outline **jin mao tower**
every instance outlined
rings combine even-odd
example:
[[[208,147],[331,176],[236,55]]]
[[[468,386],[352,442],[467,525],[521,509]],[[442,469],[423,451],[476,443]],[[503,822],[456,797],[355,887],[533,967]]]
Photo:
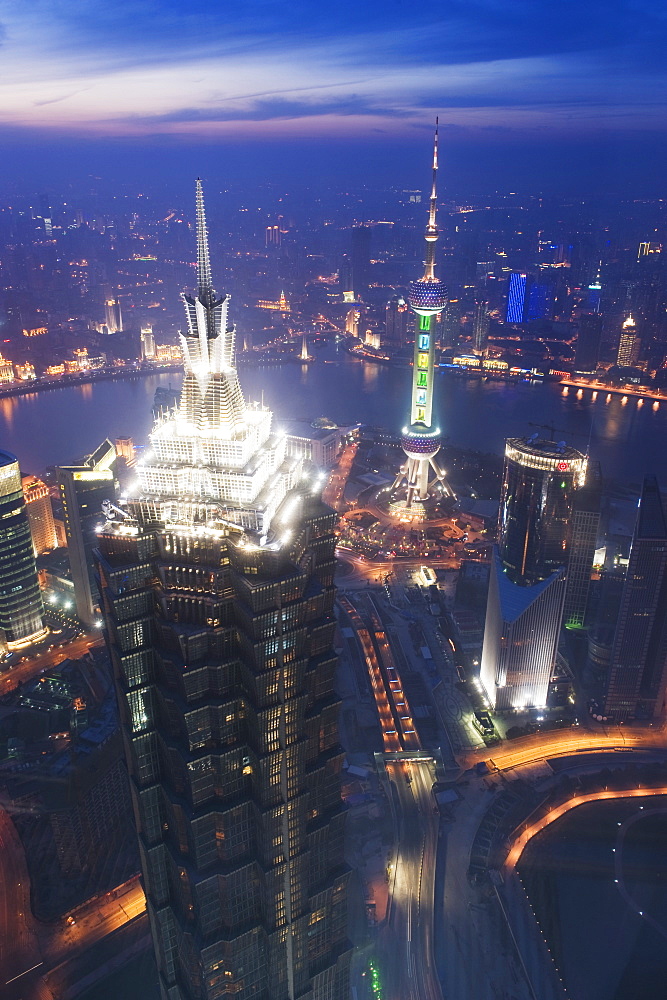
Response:
[[[99,536],[98,566],[107,638],[113,660],[141,853],[143,879],[164,1000],[214,1000],[232,993],[240,1000],[347,1000],[350,951],[346,935],[347,870],[343,853],[343,814],[338,776],[343,756],[337,741],[338,700],[334,691],[334,513],[320,501],[320,477],[304,470],[302,459],[286,457],[286,438],[273,430],[270,410],[246,405],[234,365],[234,329],[228,319],[229,298],[213,289],[201,182],[196,181],[198,293],[183,296],[187,325],[181,336],[185,373],[179,408],[158,416],[133,494],[117,506],[107,505],[108,519]]]
[[[436,326],[437,318],[447,304],[447,291],[444,283],[435,277],[435,254],[438,232],[436,221],[437,205],[438,138],[438,123],[436,118],[433,158],[433,169],[428,221],[425,236],[426,250],[423,276],[409,285],[408,301],[417,318],[414,353],[410,423],[403,428],[401,444],[407,459],[401,468],[394,484],[394,490],[405,483],[406,491],[405,508],[410,509],[416,500],[426,500],[434,482],[444,483],[444,475],[435,462],[435,457],[440,447],[440,428],[435,425],[433,414],[433,392]],[[429,482],[431,469],[435,477]]]

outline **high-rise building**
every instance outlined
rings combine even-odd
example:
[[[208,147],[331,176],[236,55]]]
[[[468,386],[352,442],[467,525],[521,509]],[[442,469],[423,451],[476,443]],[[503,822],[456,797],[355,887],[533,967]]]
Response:
[[[631,314],[625,320],[622,326],[617,355],[617,365],[624,367],[631,367],[637,363],[641,346],[641,342],[638,336],[635,322]]]
[[[105,300],[105,324],[107,328],[107,332],[110,334],[122,332],[123,328],[121,306],[117,297],[110,297]]]
[[[43,617],[43,607],[33,551],[33,544],[17,457],[8,452],[0,450],[0,629],[10,650],[22,648],[43,638],[46,634]]]
[[[425,269],[421,279],[411,282],[408,297],[410,305],[418,318],[414,352],[410,422],[403,430],[401,444],[407,460],[401,467],[393,486],[394,490],[405,483],[406,490],[405,508],[409,510],[415,500],[427,500],[430,491],[429,472],[433,470],[436,482],[444,485],[444,475],[435,462],[435,458],[440,448],[440,428],[435,424],[433,410],[434,364],[437,317],[448,303],[447,290],[442,281],[435,277],[435,252],[438,233],[436,222],[437,204],[438,124],[436,118],[432,174],[432,183],[428,221],[425,235],[426,249]]]
[[[494,558],[488,599],[480,678],[493,707],[497,710],[545,705],[556,656],[566,590],[566,569],[570,555],[572,508],[576,491],[585,485],[587,457],[562,443],[541,440],[535,435],[528,439],[507,439],[499,520],[499,543]],[[575,562],[577,587],[573,586],[573,604],[581,600],[583,563],[588,537],[582,528]]]
[[[179,408],[155,424],[146,461],[138,466],[138,491],[122,502],[99,534],[98,566],[109,648],[114,666],[137,822],[144,885],[164,1000],[213,1000],[232,993],[240,1000],[348,1000],[350,951],[346,931],[347,870],[343,851],[343,813],[338,778],[343,756],[337,740],[338,699],[334,691],[334,514],[320,499],[320,478],[305,472],[301,458],[286,458],[286,438],[272,431],[272,413],[260,405],[246,406],[234,364],[234,328],[228,320],[229,296],[216,294],[212,283],[201,182],[197,181],[198,290],[195,296],[183,295],[187,324],[183,335],[184,379]]]
[[[40,480],[33,476],[23,476],[22,481],[22,486],[33,544],[33,554],[37,556],[58,547],[52,504],[49,488]]]
[[[528,287],[529,277],[526,273],[512,272],[509,276],[508,281],[508,285],[506,311],[505,319],[508,324],[516,324],[524,322],[524,313]]]
[[[568,541],[567,562],[567,576],[563,615],[563,625],[569,628],[582,627],[585,621],[589,595],[591,575],[597,543],[600,520],[601,488],[601,475],[598,463],[588,463],[585,485],[574,492]]]
[[[405,299],[401,296],[394,296],[387,304],[385,310],[385,333],[382,339],[383,345],[395,349],[399,349],[405,346],[410,338],[410,325],[414,318]]]
[[[633,717],[651,718],[662,714],[665,709],[667,678],[667,525],[657,481],[654,476],[647,476],[644,481],[612,649],[604,706],[604,714],[620,721]]]
[[[591,374],[597,370],[602,332],[602,317],[595,313],[580,315],[578,323],[578,333],[575,351],[575,370],[582,373]]]
[[[440,343],[441,348],[445,349],[453,347],[457,344],[461,331],[461,305],[458,298],[449,298],[447,302],[441,318]]]
[[[91,456],[86,457],[80,465],[74,466],[58,467],[56,472],[64,518],[71,577],[74,585],[77,616],[81,621],[90,626],[99,619],[98,607],[99,601],[94,573],[93,556],[97,538],[97,529],[103,520],[103,505],[105,501],[115,502],[118,496],[119,486],[115,473],[116,447],[106,438]]]
[[[491,568],[480,673],[481,683],[494,710],[500,711],[546,706],[557,651],[565,588],[565,570],[561,569],[532,585],[520,586],[511,582],[496,548]]]
[[[506,440],[504,471],[499,520],[499,545],[500,555],[510,580],[522,586],[539,582],[567,563],[570,522],[575,491],[584,486],[588,459],[577,450],[562,443],[541,440],[536,435],[525,440],[517,438]]]
[[[593,282],[588,286],[588,300],[587,304],[589,309],[595,314],[599,314],[601,310],[601,298],[602,294],[601,275],[601,261],[596,276]]]
[[[489,317],[489,304],[488,300],[480,299],[476,299],[473,321],[473,350],[476,355],[480,355],[485,354],[487,348],[490,322]]]
[[[371,227],[361,225],[353,227],[351,231],[351,250],[350,255],[351,277],[351,287],[354,292],[355,300],[359,299],[364,300],[367,294],[371,278],[370,270],[371,242]]]
[[[153,361],[156,357],[156,348],[152,325],[147,324],[141,327],[140,335],[141,341],[141,359],[145,361]]]

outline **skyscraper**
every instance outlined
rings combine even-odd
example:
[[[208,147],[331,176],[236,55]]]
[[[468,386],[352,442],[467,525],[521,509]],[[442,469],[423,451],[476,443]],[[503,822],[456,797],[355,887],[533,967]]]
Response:
[[[107,332],[111,334],[123,331],[123,327],[121,306],[117,297],[113,296],[105,299],[105,324],[107,328]]]
[[[517,324],[523,322],[524,318],[524,313],[528,287],[529,277],[526,273],[513,272],[509,275],[508,282],[508,286],[506,310],[506,322],[509,324]]]
[[[354,226],[351,231],[351,251],[350,255],[351,275],[351,287],[354,292],[355,300],[359,299],[363,301],[366,297],[370,283],[371,229],[367,226]]]
[[[499,543],[494,555],[488,599],[480,678],[490,700],[497,710],[545,705],[556,655],[566,589],[566,568],[570,555],[572,505],[575,492],[585,484],[587,457],[563,443],[540,440],[535,434],[531,439],[507,439],[499,521]],[[580,600],[583,587],[579,557],[576,563],[578,587],[573,589]],[[578,544],[577,553],[586,548],[583,540]]]
[[[473,321],[473,349],[474,353],[480,355],[485,353],[487,348],[490,322],[489,317],[489,304],[488,300],[478,298],[475,302],[475,307]]]
[[[582,373],[591,374],[595,372],[598,366],[602,329],[602,317],[594,313],[580,315],[578,323],[578,333],[575,351],[575,370]]]
[[[394,296],[387,304],[385,308],[385,332],[382,340],[383,346],[399,349],[405,346],[408,340],[410,323],[414,318],[406,302],[402,296]]]
[[[495,711],[546,706],[552,672],[556,657],[565,586],[565,571],[561,569],[533,585],[519,586],[509,580],[503,564],[495,548],[491,569],[480,674],[480,680]]]
[[[155,360],[156,354],[156,348],[152,325],[148,324],[141,327],[140,335],[141,341],[141,359],[147,361],[151,361]]]
[[[429,470],[433,470],[437,482],[444,483],[444,475],[435,462],[435,457],[440,448],[440,428],[434,424],[433,407],[434,361],[435,356],[436,318],[448,303],[446,287],[435,275],[435,251],[438,234],[436,222],[437,202],[438,140],[438,123],[436,118],[431,189],[428,222],[425,235],[426,253],[424,272],[422,278],[410,284],[408,299],[411,307],[418,317],[414,354],[410,424],[403,429],[401,443],[407,459],[402,466],[392,488],[396,489],[404,483],[406,487],[405,507],[410,510],[415,500],[427,500],[429,493]]]
[[[652,718],[664,712],[667,681],[667,526],[657,481],[654,476],[647,476],[644,481],[613,644],[604,705],[604,714],[621,721],[630,717]]]
[[[202,188],[197,180],[197,295],[182,295],[188,324],[181,336],[185,373],[179,408],[156,421],[135,494],[117,507],[99,535],[99,571],[109,647],[114,665],[138,828],[144,885],[164,1000],[211,1000],[233,993],[241,1000],[347,1000],[349,953],[346,931],[347,870],[343,852],[343,814],[338,778],[343,756],[337,741],[338,700],[334,692],[334,514],[320,499],[320,478],[304,470],[301,458],[287,458],[285,437],[272,431],[272,414],[261,405],[246,406],[234,364],[234,329],[228,320],[229,296],[216,294],[212,284]]]
[[[0,450],[0,628],[9,649],[18,649],[37,641],[46,635],[43,618],[43,607],[33,552],[33,545],[17,457],[8,452]]]
[[[26,476],[22,478],[23,491],[33,544],[33,551],[35,556],[40,555],[57,547],[58,546],[50,493],[49,489],[45,483],[33,476]]]
[[[99,602],[93,564],[93,553],[96,543],[98,526],[103,520],[103,504],[107,501],[115,502],[118,495],[119,485],[115,475],[116,447],[106,438],[92,455],[85,458],[81,465],[58,467],[56,473],[63,510],[71,577],[74,585],[77,617],[88,626],[93,625],[99,618],[97,607]]]
[[[574,493],[585,484],[587,460],[582,453],[562,443],[541,440],[535,435],[527,440],[516,438],[506,440],[504,469],[499,522],[499,544],[500,556],[511,581],[523,586],[539,582],[567,563],[570,522]]]
[[[589,595],[591,575],[597,542],[600,520],[601,488],[601,475],[598,463],[588,463],[585,485],[574,492],[567,549],[567,576],[563,615],[563,626],[571,628],[584,626]]]
[[[637,335],[636,323],[630,314],[625,320],[622,326],[617,354],[617,365],[624,367],[632,367],[638,360],[641,343],[640,339]]]

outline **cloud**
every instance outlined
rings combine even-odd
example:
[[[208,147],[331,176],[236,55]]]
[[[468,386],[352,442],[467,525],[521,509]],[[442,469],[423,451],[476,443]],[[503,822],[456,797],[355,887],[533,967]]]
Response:
[[[449,0],[446,5],[408,6],[401,0],[341,0],[335,5],[316,6],[311,0],[226,0],[225,6],[197,0],[121,0],[35,0],[20,6],[9,0],[0,0],[0,12],[5,28],[0,99],[0,124],[36,129],[114,134],[192,134],[249,135],[259,121],[284,135],[381,129],[400,134],[439,110],[459,128],[562,128],[566,117],[588,128],[606,128],[623,117],[634,127],[664,129],[667,118],[667,75],[659,58],[664,50],[666,20],[661,7],[643,0],[585,0],[562,0],[556,5],[546,0]]]

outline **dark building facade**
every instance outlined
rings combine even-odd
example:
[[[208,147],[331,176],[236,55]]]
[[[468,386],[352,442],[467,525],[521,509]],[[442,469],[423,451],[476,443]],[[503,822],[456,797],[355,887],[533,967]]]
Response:
[[[233,363],[233,328],[227,321],[228,296],[216,297],[211,282],[202,192],[197,182],[198,295],[184,298],[189,327],[181,336],[186,374],[178,412],[158,422],[151,435],[151,460],[138,469],[138,491],[99,535],[99,573],[108,643],[114,665],[139,841],[143,877],[163,997],[167,1000],[215,1000],[232,993],[242,1000],[348,1000],[350,947],[347,938],[347,871],[343,851],[344,815],[338,779],[343,757],[337,734],[338,699],[334,691],[334,513],[320,502],[318,480],[306,474],[301,459],[285,455],[285,439],[271,433],[271,413],[262,407],[246,407]]]
[[[598,365],[602,331],[602,316],[592,313],[581,315],[578,322],[578,335],[575,350],[575,371],[585,373],[594,373]]]
[[[64,519],[71,576],[74,587],[77,614],[80,620],[88,625],[93,625],[98,617],[99,597],[95,580],[93,554],[97,538],[97,528],[103,520],[102,505],[105,501],[113,502],[117,499],[119,486],[116,476],[116,448],[107,438],[99,447],[78,466],[58,467],[56,472]]]
[[[585,485],[574,493],[570,526],[567,559],[567,578],[563,617],[564,626],[570,628],[582,627],[585,623],[590,587],[591,576],[600,523],[601,487],[600,465],[589,463],[587,472]]]
[[[630,717],[653,718],[664,713],[667,678],[667,525],[656,478],[650,475],[644,482],[626,577],[621,598],[619,615],[614,637],[604,705],[605,714],[621,721]]]

